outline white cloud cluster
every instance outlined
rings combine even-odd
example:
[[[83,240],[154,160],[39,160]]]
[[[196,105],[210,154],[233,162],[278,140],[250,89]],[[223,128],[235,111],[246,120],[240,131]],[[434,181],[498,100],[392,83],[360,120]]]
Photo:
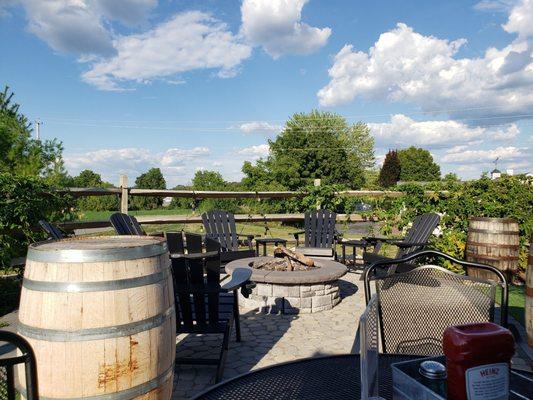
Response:
[[[528,148],[521,148],[512,146],[504,147],[498,147],[494,149],[480,149],[472,150],[461,146],[450,149],[440,160],[441,161],[447,163],[475,164],[492,162],[498,157],[507,163],[515,161],[526,161],[531,155]]]
[[[282,126],[264,121],[253,121],[244,123],[233,127],[240,130],[245,133],[256,133],[273,134],[277,134],[282,130]]]
[[[251,44],[262,47],[272,58],[277,58],[285,54],[309,54],[324,46],[331,34],[331,29],[313,27],[301,21],[302,9],[309,0],[244,0],[241,7],[242,19],[241,33]]]
[[[103,149],[77,154],[68,153],[64,156],[66,168],[71,175],[76,175],[84,169],[91,169],[101,174],[103,179],[110,182],[118,182],[119,174],[127,174],[131,180],[154,166],[160,168],[167,182],[167,187],[172,187],[178,184],[185,184],[190,182],[197,170],[214,169],[220,171],[227,180],[239,180],[242,176],[241,168],[245,160],[254,161],[261,157],[268,155],[269,146],[265,144],[237,149],[220,149],[215,153],[208,147],[196,147],[188,149],[182,148],[170,148],[160,152],[156,152],[143,148],[137,148]]]
[[[241,155],[247,156],[251,159],[254,160],[268,156],[269,152],[269,145],[267,144],[263,144],[259,145],[255,145],[241,149],[237,153]]]
[[[478,139],[499,140],[508,140],[516,138],[520,132],[519,127],[515,124],[511,124],[501,127],[473,127],[456,120],[439,120],[417,121],[409,117],[401,114],[391,116],[390,122],[384,123],[372,123],[368,124],[374,137],[379,145],[386,147],[391,145],[401,147],[410,143],[427,148],[439,148],[448,147],[453,144],[471,142]]]
[[[151,12],[158,4],[157,0],[5,0],[6,4],[0,6],[1,15],[7,14],[7,6],[19,1],[25,7],[29,30],[43,40],[53,49],[59,52],[76,54],[79,62],[86,64],[88,68],[82,76],[83,80],[103,90],[124,90],[123,84],[127,82],[146,83],[154,79],[164,79],[167,83],[183,82],[179,74],[198,69],[214,69],[220,78],[234,77],[240,64],[252,55],[252,46],[262,46],[274,59],[283,54],[308,54],[323,46],[332,32],[328,27],[322,29],[309,26],[301,21],[301,11],[307,0],[245,0],[242,5],[242,24],[239,34],[233,34],[225,23],[207,13],[193,10],[174,14],[168,20],[158,23],[150,29],[145,29]],[[128,27],[128,34],[119,34],[115,22]]]
[[[347,103],[358,97],[376,100],[402,101],[416,104],[426,111],[443,110],[454,118],[467,114],[474,117],[491,116],[513,116],[517,114],[529,113],[533,106],[533,63],[531,42],[527,37],[533,24],[527,24],[533,17],[530,8],[531,0],[524,0],[511,10],[509,21],[504,26],[507,31],[518,33],[518,38],[503,49],[489,48],[481,58],[457,58],[457,53],[467,40],[461,39],[452,41],[421,35],[405,24],[399,22],[395,29],[382,34],[368,52],[358,51],[351,45],[345,45],[335,57],[333,65],[329,70],[330,82],[317,93],[322,106],[332,106]]]
[[[242,61],[250,56],[251,48],[247,45],[240,42],[237,37],[229,31],[227,25],[205,13],[197,11],[191,11],[179,14],[149,31],[141,34],[124,36],[117,38],[114,43],[117,52],[116,56],[100,61],[92,65],[91,69],[83,74],[84,80],[106,90],[119,90],[121,81],[134,81],[141,82],[160,77],[171,76],[191,70],[211,68],[218,69],[218,77],[229,77],[235,75],[235,69]]]

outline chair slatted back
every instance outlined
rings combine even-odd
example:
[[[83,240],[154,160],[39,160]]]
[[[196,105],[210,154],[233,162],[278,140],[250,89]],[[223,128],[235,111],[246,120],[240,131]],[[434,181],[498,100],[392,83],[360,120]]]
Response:
[[[225,252],[228,251],[238,251],[238,238],[236,224],[234,214],[229,212],[217,210],[214,210],[203,213],[202,216],[203,225],[208,238],[217,240],[221,246],[221,251]]]
[[[220,282],[220,245],[216,240],[206,239],[206,245],[207,251],[217,251],[219,256],[194,259],[172,259],[176,305],[176,312],[178,332],[210,332],[219,330],[219,304]],[[185,233],[187,254],[202,253],[202,236],[195,234]]]
[[[40,219],[39,224],[42,228],[49,236],[52,239],[56,240],[60,240],[65,238],[65,236],[61,230],[58,227],[51,223],[45,220],[41,220]]]
[[[432,356],[442,354],[442,336],[446,327],[461,324],[493,321],[496,289],[496,283],[456,274],[437,266],[426,265],[407,272],[376,279],[376,293],[378,298],[382,348],[382,352]]]
[[[167,242],[168,250],[170,254],[184,254],[185,247],[183,235],[182,231],[177,232],[166,232],[165,235]]]
[[[36,359],[33,351],[30,345],[24,338],[17,334],[9,331],[0,331],[0,342],[8,343],[0,347],[0,399],[4,400],[16,400],[22,397],[21,394],[28,400],[35,400],[39,399],[38,388]],[[19,364],[24,364],[25,380],[26,383],[24,393],[18,393],[15,382],[15,366]],[[4,348],[8,348],[7,352],[15,351],[16,348],[20,351],[21,355],[17,355],[13,354],[13,356],[3,354]]]
[[[427,243],[432,233],[438,225],[440,221],[440,216],[435,213],[427,213],[417,216],[414,220],[412,225],[403,241],[415,243]],[[412,246],[408,248],[400,248],[395,258],[400,258],[423,248],[425,246]]]
[[[322,209],[305,212],[304,228],[305,234],[305,247],[326,248],[330,248],[333,246],[335,239],[335,235],[336,213]]]
[[[122,213],[115,213],[111,215],[110,220],[111,223],[118,235],[130,235],[145,236],[146,234],[140,225],[135,217]]]

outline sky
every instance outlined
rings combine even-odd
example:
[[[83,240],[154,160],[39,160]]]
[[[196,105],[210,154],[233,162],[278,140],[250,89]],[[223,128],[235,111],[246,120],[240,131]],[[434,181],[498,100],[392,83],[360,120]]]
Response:
[[[242,162],[268,156],[268,140],[273,140],[293,113],[318,109],[339,113],[350,123],[367,122],[375,139],[376,166],[380,164],[387,150],[415,145],[430,150],[443,173],[454,172],[464,179],[478,178],[482,172],[492,170],[497,156],[499,170],[513,169],[516,173],[533,171],[533,0],[366,1],[314,0],[216,0],[197,1],[169,0],[0,0],[0,85],[9,85],[30,120],[41,120],[41,139],[58,139],[63,143],[66,169],[73,175],[88,167],[101,174],[104,179],[117,185],[121,174],[127,174],[130,181],[153,166],[161,168],[169,187],[188,183],[198,169],[218,170],[227,180],[240,180]]]

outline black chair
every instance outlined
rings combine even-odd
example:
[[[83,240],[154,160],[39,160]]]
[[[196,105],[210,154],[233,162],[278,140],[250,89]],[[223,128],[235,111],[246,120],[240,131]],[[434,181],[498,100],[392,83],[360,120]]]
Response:
[[[202,214],[202,219],[207,238],[214,239],[220,243],[221,247],[221,263],[224,265],[231,261],[244,258],[255,257],[255,251],[252,243],[255,235],[237,233],[236,224],[234,214],[226,211],[213,210]],[[248,246],[248,249],[239,249],[240,245]],[[238,239],[242,237],[247,238],[243,240]]]
[[[145,236],[146,234],[140,225],[135,217],[122,213],[117,212],[110,216],[110,221],[115,230],[118,235],[130,235]]]
[[[39,224],[44,231],[49,235],[49,239],[58,240],[60,240],[66,238],[66,235],[55,225],[45,220],[41,220],[40,219]]]
[[[480,322],[495,322],[495,300],[497,283],[457,274],[443,268],[432,265],[421,266],[406,272],[377,278],[374,271],[382,265],[388,265],[402,261],[409,261],[419,258],[439,258],[447,260],[464,268],[474,267],[493,272],[500,281],[501,291],[500,325],[507,327],[508,286],[505,276],[495,267],[456,259],[443,253],[432,250],[424,250],[408,256],[400,260],[385,260],[374,263],[364,272],[365,298],[367,303],[377,301],[381,346],[382,353],[397,353],[419,355],[442,355],[442,335],[447,326]],[[371,297],[371,282],[375,282],[375,297]]]
[[[363,263],[367,266],[378,261],[383,261],[392,259],[379,254],[383,243],[387,243],[396,246],[398,249],[394,259],[399,259],[416,252],[425,248],[432,233],[438,225],[440,221],[440,216],[435,213],[426,213],[416,217],[406,236],[402,239],[391,239],[375,237],[366,237],[361,240],[348,241],[341,243],[343,246],[354,247],[362,247],[366,250],[367,247],[373,246],[373,252],[363,252]],[[414,260],[400,264],[388,264],[387,268],[380,267],[383,269],[379,273],[383,275],[390,274],[397,272],[405,272],[413,268]]]
[[[222,334],[223,336],[219,359],[176,358],[176,365],[183,364],[216,365],[217,369],[215,382],[219,382],[222,378],[224,365],[229,347],[229,339],[233,323],[236,322],[236,338],[239,343],[241,339],[238,311],[238,290],[240,289],[244,296],[249,296],[248,285],[252,270],[238,267],[222,286],[220,280],[220,263],[221,247],[217,240],[206,238],[206,252],[202,252],[202,236],[193,234],[186,234],[187,254],[172,256],[172,266],[176,307],[177,333],[208,334]]]
[[[28,400],[39,400],[36,359],[34,353],[29,343],[22,337],[15,333],[7,331],[0,331],[0,342],[8,343],[0,346],[0,399],[15,400],[20,398],[15,385],[15,374],[14,367],[19,364],[24,364],[25,376],[25,388],[22,394]],[[22,355],[14,355],[16,349],[20,351]],[[4,354],[13,352],[13,356],[7,356]]]
[[[296,243],[296,251],[312,257],[323,257],[332,259],[336,259],[336,255],[335,246],[340,235],[336,230],[336,213],[326,210],[321,209],[306,212],[304,219],[304,230],[293,233]],[[304,234],[304,244],[300,247],[300,235]]]

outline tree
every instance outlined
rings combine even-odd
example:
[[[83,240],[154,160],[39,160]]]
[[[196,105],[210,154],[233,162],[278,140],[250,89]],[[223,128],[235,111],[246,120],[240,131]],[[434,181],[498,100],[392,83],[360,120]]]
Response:
[[[324,184],[338,184],[351,188],[360,188],[364,182],[363,169],[373,164],[373,140],[366,125],[361,123],[350,125],[340,115],[328,112],[313,111],[307,114],[303,113],[295,114],[288,120],[282,133],[274,140],[269,140],[270,154],[266,159],[258,161],[255,166],[246,162],[242,169],[245,174],[242,184],[251,189],[256,189],[255,184],[266,187],[276,183],[290,190],[296,190],[311,185],[315,178],[321,178]]]
[[[440,167],[435,163],[431,154],[428,150],[412,146],[408,148],[398,151],[398,157],[400,161],[401,171],[400,180],[405,181],[433,181],[440,180]]]
[[[135,187],[145,189],[166,189],[166,183],[160,168],[151,168],[151,169],[137,177],[135,181]],[[154,209],[162,206],[163,199],[159,197],[153,197],[137,196],[132,199],[132,209],[138,209],[143,210],[150,209]]]
[[[4,92],[0,92],[0,155],[0,172],[5,172],[23,176],[42,176],[50,183],[54,185],[60,185],[64,184],[67,176],[64,167],[62,156],[62,144],[56,140],[37,141],[31,137],[32,129],[28,119],[19,111],[20,105],[13,102],[14,93],[10,92],[6,85]]]
[[[234,189],[235,187],[226,182],[219,172],[207,170],[197,170],[192,181],[193,190],[220,191]],[[196,202],[198,208],[202,211],[217,209],[234,212],[238,209],[238,203],[236,200],[224,199],[204,199],[197,203]]]
[[[110,195],[108,196],[96,196],[82,197],[78,198],[76,202],[78,211],[116,211],[119,207],[119,200],[117,195]],[[97,187],[106,188],[113,187],[113,185],[107,182],[102,181],[100,174],[88,169],[82,171],[81,171],[79,175],[72,178],[71,177],[72,185],[76,187]]]
[[[390,151],[386,154],[384,162],[379,174],[378,183],[383,187],[389,187],[395,185],[399,181],[401,173],[401,169],[400,162],[398,156],[397,151],[393,150],[388,150]]]

